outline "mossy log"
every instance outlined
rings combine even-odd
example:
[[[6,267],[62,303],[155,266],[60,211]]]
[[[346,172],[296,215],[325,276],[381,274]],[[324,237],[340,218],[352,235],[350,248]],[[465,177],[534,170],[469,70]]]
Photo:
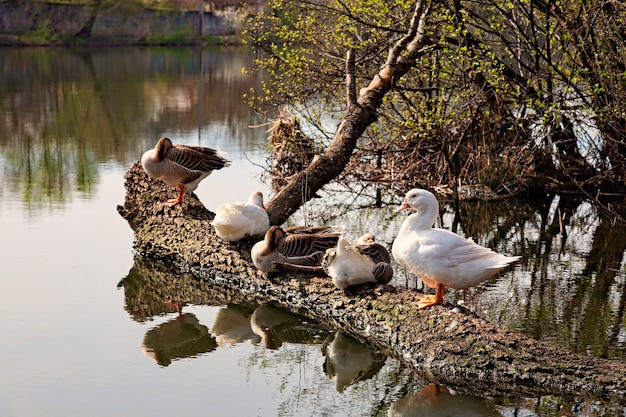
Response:
[[[123,206],[118,206],[118,211],[129,223],[135,236],[134,248],[138,256],[169,259],[181,270],[230,292],[237,291],[245,297],[262,303],[269,302],[352,335],[404,363],[427,380],[447,385],[456,389],[481,395],[532,397],[546,395],[589,396],[622,404],[626,402],[626,362],[567,352],[560,347],[539,342],[518,333],[495,326],[463,309],[446,304],[423,310],[416,310],[416,290],[389,287],[383,292],[367,287],[348,294],[335,288],[329,278],[302,274],[280,273],[270,276],[258,271],[251,262],[250,249],[254,242],[226,243],[216,236],[210,222],[214,216],[194,195],[186,195],[182,204],[171,208],[161,206],[167,195],[175,193],[162,182],[149,179],[138,162],[125,174],[126,198]]]

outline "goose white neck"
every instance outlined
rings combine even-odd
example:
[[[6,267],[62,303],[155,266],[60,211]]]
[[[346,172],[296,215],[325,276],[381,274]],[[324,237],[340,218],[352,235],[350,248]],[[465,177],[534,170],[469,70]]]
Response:
[[[416,212],[412,214],[406,219],[407,223],[411,224],[411,227],[418,230],[429,229],[433,227],[439,213],[439,203],[433,195],[429,193],[424,193],[409,201],[411,209]]]
[[[248,200],[248,203],[252,205],[257,205],[255,206],[263,207],[264,205],[264,201],[263,196],[261,192],[253,192],[250,196]]]

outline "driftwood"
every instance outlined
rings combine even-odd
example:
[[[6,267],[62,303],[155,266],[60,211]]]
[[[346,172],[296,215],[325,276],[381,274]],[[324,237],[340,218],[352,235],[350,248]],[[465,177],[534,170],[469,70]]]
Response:
[[[250,260],[250,249],[255,242],[226,243],[217,237],[210,224],[214,214],[207,210],[194,195],[186,195],[182,204],[171,208],[161,206],[168,193],[175,193],[161,182],[150,180],[137,162],[126,174],[126,199],[123,206],[118,206],[119,213],[129,222],[135,237],[134,248],[138,255],[153,258],[165,258],[177,265],[181,272],[189,272],[198,279],[263,303],[270,302],[347,333],[399,360],[428,380],[480,395],[512,395],[522,397],[547,395],[590,396],[622,404],[626,403],[626,363],[568,352],[558,347],[539,342],[515,332],[497,327],[463,309],[446,304],[417,311],[415,290],[388,287],[383,293],[368,286],[348,294],[335,288],[329,278],[299,274],[278,273],[268,277],[256,269]]]

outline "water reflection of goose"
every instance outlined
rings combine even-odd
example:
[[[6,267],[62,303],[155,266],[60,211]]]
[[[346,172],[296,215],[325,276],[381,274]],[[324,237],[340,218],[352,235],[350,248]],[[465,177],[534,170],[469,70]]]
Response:
[[[261,339],[260,336],[254,333],[251,327],[250,319],[252,314],[252,309],[237,308],[229,306],[219,310],[217,314],[211,330],[211,333],[215,338],[219,346],[224,346],[227,344],[233,345],[244,341],[249,340],[252,345],[258,344]]]
[[[274,307],[265,305],[257,307],[252,314],[250,321],[251,327],[254,333],[260,336],[265,347],[269,349],[276,349],[282,346],[284,342],[297,343],[320,343],[326,335],[326,331],[320,329],[315,325],[310,323],[301,317],[284,310]]]
[[[270,226],[268,216],[264,206],[263,194],[259,191],[254,191],[249,197],[248,202],[226,203],[221,204],[217,207],[215,217],[211,224],[214,226],[217,235],[221,238],[227,241],[237,241],[244,238],[257,237],[264,236]]]
[[[208,328],[200,323],[194,314],[186,313],[151,329],[145,334],[142,346],[142,350],[146,356],[153,358],[160,366],[167,366],[174,360],[196,356],[203,353],[213,351],[217,346],[217,342],[209,333]]]
[[[388,417],[502,417],[502,415],[493,403],[483,398],[461,394],[455,395],[446,388],[442,386],[434,384],[430,384],[422,388],[417,393],[400,399],[391,405],[388,411]]]
[[[179,192],[177,198],[166,201],[163,205],[172,206],[181,203],[185,193],[190,193],[196,189],[199,183],[213,171],[228,166],[231,162],[219,156],[220,152],[206,147],[180,145],[174,145],[169,138],[161,137],[153,149],[146,151],[141,158],[141,163],[145,171],[151,178],[165,182],[169,186],[177,188]]]
[[[336,248],[328,249],[325,254],[322,265],[326,273],[331,277],[334,284],[337,288],[345,290],[349,287],[367,283],[377,283],[381,285],[386,285],[391,281],[393,274],[389,253],[385,247],[375,242],[372,234],[368,233],[357,239],[358,243],[352,246],[343,238],[339,238]]]
[[[319,265],[326,249],[336,246],[338,238],[343,233],[342,229],[336,230],[330,227],[285,229],[278,226],[271,226],[265,235],[264,240],[257,242],[250,251],[253,262],[258,269],[264,272],[274,272],[278,271],[271,263],[278,262],[302,266],[315,266]]]
[[[499,254],[445,229],[432,228],[440,211],[436,197],[428,191],[419,189],[412,189],[406,195],[403,203],[395,212],[411,209],[417,211],[404,221],[392,246],[392,253],[398,263],[409,270],[431,288],[436,288],[436,294],[423,297],[418,304],[418,309],[426,308],[443,302],[446,287],[457,289],[464,289],[478,284],[492,277],[499,271],[521,258],[517,256],[511,257]]]
[[[334,333],[327,337],[322,347],[322,352],[325,357],[323,368],[329,379],[336,378],[336,388],[337,392],[341,393],[349,386],[369,378],[376,374],[381,369],[385,362],[386,356],[373,350],[351,337],[341,333]]]

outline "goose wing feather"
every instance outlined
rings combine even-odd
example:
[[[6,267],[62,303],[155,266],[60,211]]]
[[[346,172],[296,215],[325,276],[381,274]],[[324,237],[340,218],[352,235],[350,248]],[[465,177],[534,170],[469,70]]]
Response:
[[[452,232],[442,229],[431,229],[421,232],[418,239],[419,243],[419,248],[418,252],[422,254],[423,260],[428,257],[435,258],[440,262],[444,262],[448,267],[455,267],[477,261],[483,261],[490,264],[491,268],[502,268],[499,262],[492,262],[499,259],[506,260],[511,258],[497,253],[490,249],[475,243],[473,240],[464,238]],[[504,266],[508,265],[508,261]]]
[[[214,149],[196,146],[182,145],[177,144],[167,150],[166,157],[167,158],[174,163],[193,171],[208,172],[228,166],[231,162],[220,156],[220,152]]]
[[[293,265],[304,266],[308,266],[312,267],[320,265],[324,252],[319,251],[305,256],[301,256],[291,257],[284,259],[284,262]]]
[[[383,245],[376,243],[370,243],[372,244],[359,245],[355,245],[356,250],[360,253],[372,259],[376,263],[391,263],[390,255],[387,249]]]
[[[321,234],[323,235],[315,234],[290,234],[281,239],[276,249],[286,257],[305,256],[317,252],[323,252],[327,249],[336,246],[338,238],[338,236]]]
[[[373,273],[377,283],[380,284],[385,285],[389,283],[393,277],[393,269],[390,263],[383,262],[379,262],[374,266]]]

